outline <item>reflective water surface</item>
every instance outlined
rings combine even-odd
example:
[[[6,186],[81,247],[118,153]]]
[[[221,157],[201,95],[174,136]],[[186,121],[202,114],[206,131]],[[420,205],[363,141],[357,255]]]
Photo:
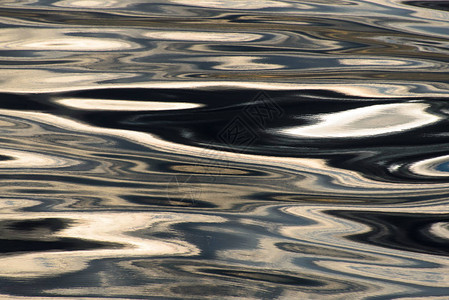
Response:
[[[0,298],[5,299],[105,299],[447,299],[449,292],[449,1],[355,0],[336,1],[244,0],[2,0],[0,8]]]

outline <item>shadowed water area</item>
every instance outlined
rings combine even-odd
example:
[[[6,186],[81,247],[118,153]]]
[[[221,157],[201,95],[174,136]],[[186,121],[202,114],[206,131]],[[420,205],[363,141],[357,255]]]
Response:
[[[355,0],[334,1],[242,0],[2,0],[0,4],[0,299],[213,299],[448,299],[449,287],[449,1]]]

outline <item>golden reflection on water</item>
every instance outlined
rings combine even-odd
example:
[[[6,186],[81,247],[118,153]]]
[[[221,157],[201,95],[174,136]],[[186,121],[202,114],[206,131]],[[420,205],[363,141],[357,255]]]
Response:
[[[16,29],[0,29],[0,50],[24,50],[47,51],[70,51],[74,52],[79,51],[116,51],[136,48],[136,44],[130,42],[126,42],[122,40],[99,38],[83,37],[72,36],[73,33],[77,33],[77,30],[69,29],[65,30],[45,29],[29,29],[20,28]]]

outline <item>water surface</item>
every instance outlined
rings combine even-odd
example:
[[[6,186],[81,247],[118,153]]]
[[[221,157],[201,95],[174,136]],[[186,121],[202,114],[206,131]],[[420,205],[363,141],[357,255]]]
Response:
[[[449,2],[384,0],[307,1],[173,0],[150,1],[138,0],[3,0],[0,5],[0,293],[3,299],[57,298],[92,299],[445,299],[449,294],[449,30]]]

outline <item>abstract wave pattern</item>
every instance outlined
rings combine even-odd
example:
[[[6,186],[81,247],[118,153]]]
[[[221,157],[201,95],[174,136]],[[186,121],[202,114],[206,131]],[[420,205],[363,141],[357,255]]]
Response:
[[[244,0],[123,0],[3,0],[0,4],[0,298],[5,299],[55,298],[82,299],[446,299],[449,291],[449,1],[355,0],[334,1]]]

